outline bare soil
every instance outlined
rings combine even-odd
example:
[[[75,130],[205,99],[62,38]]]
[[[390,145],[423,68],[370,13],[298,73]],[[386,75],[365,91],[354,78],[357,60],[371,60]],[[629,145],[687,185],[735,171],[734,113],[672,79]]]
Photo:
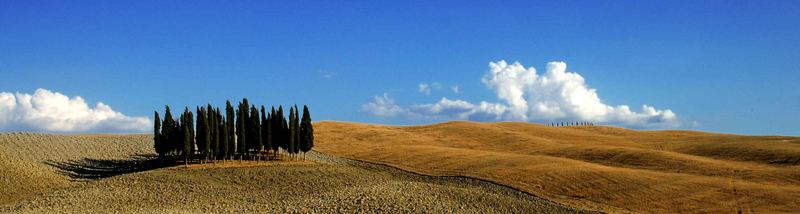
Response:
[[[230,161],[223,163],[165,167],[153,158],[151,143],[147,135],[96,136],[24,134],[0,134],[0,154],[3,158],[0,168],[4,180],[0,212],[25,213],[177,213],[242,212],[297,213],[407,212],[508,213],[567,213],[584,212],[543,199],[515,189],[485,181],[461,177],[441,177],[416,174],[386,166],[345,159],[315,152],[308,153],[307,160],[261,162],[245,161]],[[59,148],[58,152],[38,153],[42,148]]]

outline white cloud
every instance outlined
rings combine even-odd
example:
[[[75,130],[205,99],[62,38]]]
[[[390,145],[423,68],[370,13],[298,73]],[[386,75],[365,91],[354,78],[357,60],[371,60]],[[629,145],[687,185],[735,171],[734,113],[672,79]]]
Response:
[[[425,83],[419,83],[418,87],[418,91],[427,95],[430,95],[431,91],[431,89],[429,85]]]
[[[452,87],[451,85],[451,89],[454,93],[458,94],[456,93],[460,93],[460,89],[458,85],[453,85]]]
[[[526,68],[518,62],[509,65],[506,61],[489,62],[489,70],[481,80],[490,89],[494,91],[497,97],[502,103],[492,103],[483,101],[478,104],[473,104],[467,101],[442,98],[438,103],[413,105],[407,108],[395,105],[396,112],[401,112],[419,115],[434,119],[484,120],[535,121],[543,122],[552,121],[587,121],[599,123],[606,123],[630,127],[643,128],[665,128],[681,126],[678,117],[669,109],[658,109],[644,104],[639,112],[632,111],[628,105],[611,106],[602,102],[596,90],[589,87],[580,74],[566,71],[566,62],[552,62],[548,63],[546,72],[539,74],[533,66]]]
[[[394,100],[387,94],[389,93],[384,93],[383,96],[375,96],[372,102],[362,105],[362,111],[378,116],[389,116],[387,117],[403,115],[408,113],[407,110],[396,104]]]
[[[0,130],[41,131],[64,132],[145,132],[151,128],[152,123],[148,117],[130,117],[114,111],[109,105],[98,102],[94,108],[90,108],[84,100],[78,96],[71,98],[60,93],[38,88],[34,94],[0,92]]]

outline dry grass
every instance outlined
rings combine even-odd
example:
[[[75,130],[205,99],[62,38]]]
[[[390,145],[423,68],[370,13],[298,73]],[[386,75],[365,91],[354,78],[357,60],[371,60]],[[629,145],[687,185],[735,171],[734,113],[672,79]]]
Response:
[[[635,131],[603,126],[567,127],[551,127],[533,124],[504,122],[498,123],[451,122],[425,126],[406,126],[402,127],[339,122],[317,122],[315,126],[316,150],[337,155],[395,166],[403,169],[431,175],[462,175],[490,180],[517,188],[568,205],[611,212],[711,212],[716,213],[745,212],[797,212],[800,208],[800,137],[745,136],[685,131]]]
[[[221,163],[166,167],[151,159],[153,155],[151,135],[56,135],[17,133],[0,133],[0,213],[265,213],[345,213],[368,212],[407,213],[427,212],[432,213],[574,213],[579,211],[513,189],[478,180],[465,178],[423,176],[383,166],[348,160],[314,152],[308,154],[309,161],[283,161],[279,162],[229,161]]]

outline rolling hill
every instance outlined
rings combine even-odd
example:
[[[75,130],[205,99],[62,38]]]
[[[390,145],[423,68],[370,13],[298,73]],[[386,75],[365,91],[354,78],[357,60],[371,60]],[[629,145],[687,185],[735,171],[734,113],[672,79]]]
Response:
[[[800,207],[800,138],[773,136],[747,136],[689,131],[639,131],[603,126],[552,127],[527,123],[505,122],[496,123],[452,122],[422,126],[393,126],[325,121],[315,124],[315,150],[348,158],[389,165],[418,173],[441,176],[464,176],[482,179],[505,185],[571,206],[609,212],[712,212],[716,213],[745,212],[797,212]]]
[[[307,153],[308,161],[292,160],[263,162],[239,161],[199,165],[175,166],[164,165],[154,158],[152,135],[63,135],[20,133],[0,133],[0,213],[232,213],[306,213],[311,212],[332,213],[377,212],[402,213],[416,212],[551,213],[592,213],[559,204],[507,187],[475,179],[459,177],[439,177],[416,174],[390,167],[342,158],[316,152]]]

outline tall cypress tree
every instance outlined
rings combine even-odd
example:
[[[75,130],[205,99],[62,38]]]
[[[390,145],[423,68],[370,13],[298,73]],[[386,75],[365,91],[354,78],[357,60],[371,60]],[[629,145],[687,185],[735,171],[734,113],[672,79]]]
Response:
[[[205,148],[208,136],[206,133],[206,116],[205,111],[206,111],[205,107],[201,106],[197,106],[197,121],[196,126],[197,134],[196,138],[197,144],[198,149],[200,153],[200,157],[198,158],[202,158],[205,156],[205,152],[204,148]]]
[[[294,151],[293,151],[296,155],[299,154],[301,147],[300,143],[301,139],[300,140],[301,133],[299,120],[300,116],[298,107],[295,104],[294,109],[294,115],[295,115],[293,124],[294,124],[293,128],[294,130],[295,140]]]
[[[243,107],[243,103],[240,103],[237,113],[237,132],[238,142],[237,149],[240,156],[240,160],[243,160],[247,153],[247,149],[246,128],[246,122],[248,117],[247,114],[247,107]]]
[[[257,153],[259,151],[263,148],[260,123],[259,114],[258,110],[253,104],[250,108],[250,130],[248,130],[252,133],[251,138],[253,143],[250,144],[250,148]]]
[[[282,106],[279,106],[278,111],[277,109],[276,126],[276,136],[278,141],[277,143],[279,148],[288,153],[288,140],[286,132],[287,125],[285,120]]]
[[[164,153],[171,153],[172,149],[171,150],[172,142],[172,136],[175,134],[171,133],[175,124],[174,118],[173,120],[172,115],[172,114],[170,109],[168,105],[166,106],[165,107],[165,113],[164,120],[161,132],[161,138],[160,142],[161,148]]]
[[[157,111],[155,111],[154,116],[154,138],[153,136],[154,144],[154,148],[160,159],[163,159],[165,154],[164,153],[160,142],[161,138],[161,120],[159,115]]]
[[[216,132],[216,126],[214,108],[209,104],[207,104],[207,113],[206,111],[207,117],[206,115],[207,121],[206,121],[208,136],[209,134],[209,140],[207,145],[206,146],[207,148],[205,149],[207,153],[206,157],[210,160],[213,160],[215,156],[214,155],[215,150],[214,149],[217,145],[218,144]]]
[[[277,134],[276,127],[278,127],[276,124],[277,119],[276,112],[274,106],[271,109],[269,120],[269,136],[268,141],[269,139],[269,144],[276,158],[277,156],[277,151],[279,147],[277,140]]]
[[[191,158],[192,152],[194,146],[193,143],[193,139],[195,139],[191,135],[193,131],[191,130],[193,125],[192,122],[192,116],[190,112],[186,106],[184,113],[181,116],[181,125],[183,137],[182,136],[183,142],[183,146],[182,151],[183,157],[184,155],[185,164],[189,164],[188,163],[189,158]]]
[[[180,118],[178,120],[174,122],[172,127],[171,128],[170,132],[171,136],[170,135],[171,143],[171,150],[175,155],[179,155],[179,152],[182,150],[183,146],[183,136],[184,138],[182,131],[181,132],[182,124]]]
[[[227,140],[229,139],[228,134],[229,136],[228,129],[228,123],[223,120],[223,122],[221,126],[220,127],[220,132],[221,132],[223,136],[221,139],[222,152],[220,153],[220,157],[223,161],[226,160],[229,154],[229,143],[231,143]]]
[[[234,156],[236,151],[236,147],[235,122],[235,115],[234,110],[229,100],[227,100],[226,103],[226,112],[228,144],[227,150],[225,158],[228,159],[233,159]]]
[[[264,150],[268,151],[267,152],[267,159],[269,159],[269,150],[272,149],[272,145],[270,145],[270,137],[271,139],[269,127],[270,128],[271,127],[269,123],[269,120],[270,116],[268,112],[266,112],[266,110],[262,104],[261,109],[261,144],[264,146]]]
[[[223,128],[222,123],[224,122],[219,108],[215,108],[215,141],[216,139],[215,146],[215,159],[222,159],[222,152],[224,146],[225,148],[224,142],[226,138],[222,130]]]
[[[186,107],[185,110],[187,113],[187,120],[186,122],[189,133],[189,138],[190,146],[188,147],[188,151],[190,155],[194,155],[195,153],[195,143],[196,145],[195,137],[196,131],[194,128],[194,116],[192,112],[188,110],[188,107]]]
[[[297,144],[297,140],[296,135],[297,131],[295,128],[295,119],[296,115],[294,109],[294,107],[290,107],[289,126],[289,144],[288,148],[289,152],[292,156],[295,154]]]
[[[305,159],[305,153],[309,152],[313,147],[313,142],[314,138],[313,133],[313,126],[311,120],[309,111],[307,106],[305,104],[301,122],[301,149],[304,154]]]

